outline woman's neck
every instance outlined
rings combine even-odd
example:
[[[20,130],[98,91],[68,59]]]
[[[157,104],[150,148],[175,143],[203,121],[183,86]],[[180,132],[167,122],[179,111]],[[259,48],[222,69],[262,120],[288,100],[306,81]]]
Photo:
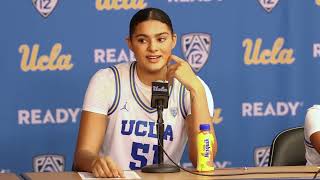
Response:
[[[140,81],[144,84],[148,86],[151,86],[153,81],[160,80],[167,80],[166,77],[167,67],[165,67],[159,71],[155,72],[145,71],[141,70],[138,65],[136,67],[137,75]]]

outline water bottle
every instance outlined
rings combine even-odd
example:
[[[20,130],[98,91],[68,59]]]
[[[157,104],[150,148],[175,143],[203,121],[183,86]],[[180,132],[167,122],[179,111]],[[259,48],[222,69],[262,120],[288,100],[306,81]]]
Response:
[[[197,171],[213,171],[214,169],[213,160],[212,156],[211,158],[214,143],[214,139],[212,134],[210,132],[210,125],[208,124],[200,124],[200,131],[198,135],[197,136],[197,153],[198,151],[197,160]]]

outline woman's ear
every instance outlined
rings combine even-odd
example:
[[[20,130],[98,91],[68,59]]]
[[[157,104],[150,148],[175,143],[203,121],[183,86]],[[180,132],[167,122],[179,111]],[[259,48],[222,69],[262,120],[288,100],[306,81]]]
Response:
[[[126,40],[128,47],[132,52],[133,50],[132,49],[132,45],[130,37],[127,37]]]
[[[172,49],[174,49],[176,45],[177,41],[177,35],[174,33],[172,37],[173,42],[172,43]]]

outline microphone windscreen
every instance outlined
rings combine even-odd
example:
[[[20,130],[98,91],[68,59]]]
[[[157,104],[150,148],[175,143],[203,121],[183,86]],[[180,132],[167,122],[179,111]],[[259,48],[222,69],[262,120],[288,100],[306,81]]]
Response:
[[[162,108],[166,108],[168,107],[169,91],[169,86],[167,81],[156,81],[152,82],[152,89],[151,106],[152,108],[156,108],[161,105],[164,107]]]

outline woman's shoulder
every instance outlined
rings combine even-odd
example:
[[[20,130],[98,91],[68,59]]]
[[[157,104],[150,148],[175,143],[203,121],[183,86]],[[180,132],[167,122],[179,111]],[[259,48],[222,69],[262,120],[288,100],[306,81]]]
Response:
[[[113,76],[116,71],[117,73],[129,70],[130,66],[131,66],[132,62],[130,63],[122,63],[114,65],[104,68],[100,69],[96,72],[94,76],[97,77],[101,77],[99,78]]]
[[[307,122],[317,120],[320,118],[320,105],[314,105],[308,109],[307,112],[305,120]]]
[[[314,105],[307,110],[309,111],[311,110],[320,111],[320,105],[318,104],[316,104]]]
[[[313,105],[313,106],[309,108],[306,114],[304,126],[305,136],[307,139],[315,132],[320,130],[320,126],[319,122],[320,118],[320,105]]]

